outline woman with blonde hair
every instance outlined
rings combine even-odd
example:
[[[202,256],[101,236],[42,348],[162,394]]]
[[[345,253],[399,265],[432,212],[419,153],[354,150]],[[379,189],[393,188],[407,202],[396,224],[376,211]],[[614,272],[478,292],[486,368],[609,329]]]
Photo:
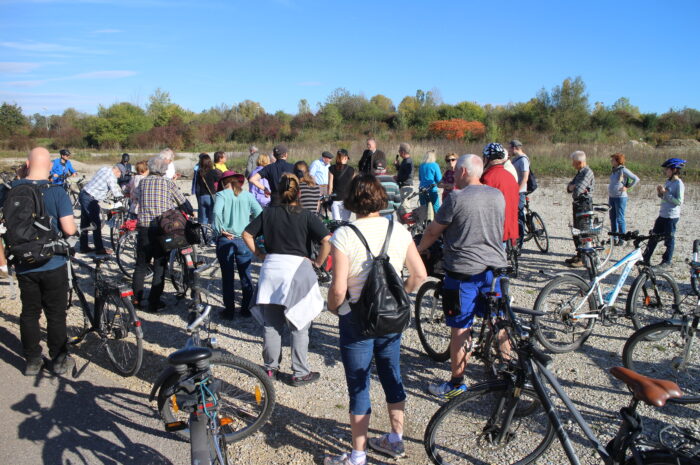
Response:
[[[330,233],[319,218],[299,205],[300,185],[299,179],[291,173],[283,173],[279,184],[280,202],[271,204],[244,229],[243,238],[246,244],[263,263],[259,278],[256,305],[251,309],[254,315],[263,326],[263,356],[265,369],[269,377],[277,377],[282,353],[282,334],[285,326],[289,327],[291,335],[292,367],[291,386],[299,386],[317,381],[321,374],[310,370],[308,359],[308,333],[311,322],[323,310],[324,300],[321,295],[316,274],[310,259],[313,243],[320,243],[320,249],[313,263],[318,267],[323,264],[330,251]],[[263,235],[265,252],[258,247],[255,238]]]
[[[266,207],[271,201],[270,197],[265,195],[264,189],[261,189],[249,182],[249,191],[262,207]],[[257,165],[250,174],[249,178],[263,169],[263,168],[271,163],[270,155],[264,154],[260,154],[257,159]],[[259,182],[264,186],[264,188],[270,190],[269,182],[262,177]]]
[[[442,177],[439,166],[436,162],[436,155],[435,151],[428,151],[424,156],[423,160],[419,168],[419,187],[422,188],[427,187],[432,185],[427,195],[419,195],[419,201],[420,205],[426,205],[428,201],[432,202],[434,212],[437,212],[440,206],[440,201],[438,195],[438,184],[442,181]]]

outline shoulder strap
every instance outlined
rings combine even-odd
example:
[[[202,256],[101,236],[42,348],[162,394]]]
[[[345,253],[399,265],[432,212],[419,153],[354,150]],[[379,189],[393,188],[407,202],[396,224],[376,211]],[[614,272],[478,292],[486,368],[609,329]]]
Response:
[[[206,179],[202,173],[200,169],[198,172],[199,172],[200,177],[204,183],[205,186],[210,196],[214,197],[214,195],[211,190]]]
[[[389,223],[386,237],[380,253],[380,256],[386,256],[388,249],[389,241],[392,233],[394,220],[389,219],[388,221]]]
[[[360,231],[355,225],[351,224],[347,224],[346,226],[350,227],[356,234],[373,260],[377,257],[372,253],[368,244],[365,238]],[[384,243],[380,252],[379,256],[385,256],[387,252],[389,241],[393,228],[393,221],[389,220],[389,224],[387,234]]]

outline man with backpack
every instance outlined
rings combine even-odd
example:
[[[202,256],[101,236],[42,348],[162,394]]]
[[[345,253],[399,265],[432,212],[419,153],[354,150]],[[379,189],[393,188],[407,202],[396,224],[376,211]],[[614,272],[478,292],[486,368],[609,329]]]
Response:
[[[510,142],[511,150],[513,154],[511,161],[517,173],[519,188],[519,196],[518,212],[520,245],[521,247],[524,236],[525,218],[524,208],[527,194],[533,192],[537,187],[536,181],[534,175],[531,171],[530,160],[523,150],[523,145],[521,141],[515,139]]]
[[[148,302],[147,311],[155,313],[165,307],[165,303],[160,300],[164,287],[164,278],[167,265],[167,255],[161,243],[163,232],[160,220],[164,213],[179,209],[191,216],[193,212],[192,207],[179,190],[173,180],[168,178],[166,174],[169,164],[168,160],[156,156],[148,161],[149,175],[140,181],[135,193],[139,204],[135,269],[133,277],[134,306],[143,306],[144,282],[149,263],[153,260],[153,275]]]
[[[51,360],[50,366],[55,375],[60,375],[67,371],[72,360],[67,353],[66,313],[68,288],[67,257],[64,251],[55,251],[49,244],[59,238],[60,232],[65,236],[75,235],[76,230],[71,203],[67,193],[58,186],[52,186],[48,180],[52,165],[49,152],[44,148],[38,147],[31,150],[27,160],[28,174],[26,178],[14,181],[5,201],[3,209],[7,228],[5,235],[8,257],[15,267],[22,305],[20,320],[21,339],[26,360],[25,376],[36,376],[43,366],[39,320],[43,309],[47,322],[47,343]]]
[[[450,354],[452,376],[449,381],[429,385],[428,392],[441,398],[450,398],[467,390],[464,380],[464,374],[470,354],[465,351],[465,342],[471,338],[471,329],[475,315],[482,315],[486,309],[486,303],[481,297],[482,293],[489,292],[494,276],[488,267],[506,267],[506,256],[503,244],[503,237],[506,205],[503,195],[498,189],[484,185],[480,181],[483,171],[483,163],[480,157],[471,154],[461,156],[455,165],[455,191],[449,195],[426,230],[418,247],[418,252],[423,253],[442,235],[444,242],[444,264],[443,309],[446,315],[446,323],[451,329]],[[500,292],[498,284],[495,291]]]

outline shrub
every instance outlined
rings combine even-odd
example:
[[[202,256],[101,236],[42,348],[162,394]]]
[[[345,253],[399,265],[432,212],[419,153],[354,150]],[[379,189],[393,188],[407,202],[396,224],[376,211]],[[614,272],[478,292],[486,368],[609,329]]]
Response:
[[[448,120],[440,120],[431,122],[428,129],[430,134],[435,137],[443,137],[449,140],[459,140],[466,139],[473,140],[481,137],[486,133],[486,128],[483,123],[476,121],[468,121],[455,118]]]

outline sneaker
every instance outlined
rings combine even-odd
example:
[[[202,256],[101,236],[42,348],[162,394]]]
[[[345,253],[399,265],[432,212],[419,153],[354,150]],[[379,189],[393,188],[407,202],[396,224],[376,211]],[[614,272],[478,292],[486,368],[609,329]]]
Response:
[[[389,434],[385,434],[380,437],[370,438],[368,442],[370,448],[374,449],[375,451],[383,453],[396,459],[401,458],[405,456],[405,451],[404,444],[402,440],[393,443],[389,441]]]
[[[243,310],[238,313],[237,314],[238,317],[247,318],[252,317],[252,314],[250,310]]]
[[[367,460],[359,464],[356,464],[350,461],[350,454],[345,453],[339,456],[328,456],[324,458],[323,465],[366,465],[368,464]]]
[[[317,381],[320,377],[320,373],[316,372],[309,372],[306,376],[300,377],[292,376],[291,381],[291,385],[295,387],[301,386],[303,385],[310,384]]]
[[[272,379],[276,379],[278,378],[279,370],[277,369],[268,369],[264,372],[266,372],[267,377]]]
[[[464,383],[457,386],[455,386],[448,381],[441,383],[433,383],[429,384],[428,389],[429,393],[433,395],[442,399],[450,399],[467,391],[467,387]]]
[[[26,365],[25,369],[23,373],[26,376],[37,376],[43,367],[43,360],[40,356],[39,358],[35,358],[27,359]]]
[[[149,302],[148,306],[146,310],[149,313],[159,313],[159,312],[167,307],[166,303],[162,301],[160,301],[154,306]]]
[[[234,311],[225,310],[221,312],[220,313],[220,317],[225,320],[233,320],[235,315]]]
[[[580,259],[579,258],[578,256],[574,256],[564,260],[565,265],[566,264],[569,265],[574,262]]]
[[[663,262],[656,267],[657,268],[661,270],[670,270],[672,267],[672,263],[670,262]]]
[[[89,246],[85,247],[80,247],[78,253],[84,254],[88,254],[93,252],[96,250],[92,247]]]
[[[74,364],[73,358],[70,355],[58,356],[57,359],[53,361],[52,366],[52,373],[57,376],[65,374]]]
[[[568,263],[568,267],[569,266],[573,268],[580,268],[584,266],[584,264],[582,260],[578,257],[576,257],[576,259]]]

